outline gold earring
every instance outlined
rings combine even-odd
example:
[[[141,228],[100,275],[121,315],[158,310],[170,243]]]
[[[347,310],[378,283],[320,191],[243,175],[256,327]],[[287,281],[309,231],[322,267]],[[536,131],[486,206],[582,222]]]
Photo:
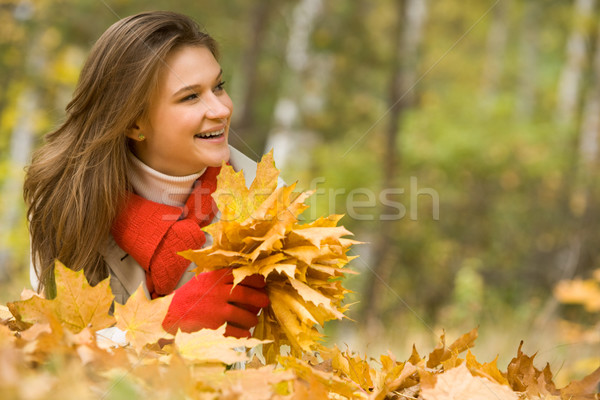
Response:
[[[139,134],[138,136],[138,140],[141,141],[145,140],[145,136],[143,134]]]

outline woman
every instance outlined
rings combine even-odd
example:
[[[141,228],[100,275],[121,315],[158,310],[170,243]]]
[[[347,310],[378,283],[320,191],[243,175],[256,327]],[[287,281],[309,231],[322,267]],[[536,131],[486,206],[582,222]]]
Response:
[[[35,153],[24,183],[24,196],[29,208],[32,261],[32,284],[51,298],[55,295],[53,268],[55,258],[74,270],[82,269],[90,283],[94,284],[109,276],[116,301],[123,303],[142,282],[149,298],[176,292],[163,325],[168,332],[215,328],[227,322],[226,334],[238,337],[249,336],[260,309],[268,305],[262,276],[249,277],[232,291],[232,274],[228,269],[192,276],[189,263],[175,253],[207,244],[202,228],[214,219],[216,210],[210,194],[215,190],[220,165],[227,160],[236,170],[243,169],[251,182],[257,166],[227,143],[233,105],[225,90],[215,41],[187,17],[176,13],[160,11],[141,13],[118,21],[103,34],[94,46],[84,66],[72,100],[67,106],[66,121],[55,131],[48,134],[45,145]]]

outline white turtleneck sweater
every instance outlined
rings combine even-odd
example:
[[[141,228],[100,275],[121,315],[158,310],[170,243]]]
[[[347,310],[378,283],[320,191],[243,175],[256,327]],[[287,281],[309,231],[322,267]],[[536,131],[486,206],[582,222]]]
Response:
[[[164,174],[150,167],[137,158],[133,153],[128,152],[129,167],[127,173],[128,178],[135,193],[146,199],[154,202],[172,206],[183,206],[192,190],[194,182],[205,172],[206,168],[197,173],[185,176],[172,176]]]

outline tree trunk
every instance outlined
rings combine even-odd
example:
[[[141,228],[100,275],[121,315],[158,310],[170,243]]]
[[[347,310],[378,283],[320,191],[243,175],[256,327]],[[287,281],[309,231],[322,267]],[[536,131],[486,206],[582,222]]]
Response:
[[[600,158],[599,140],[600,128],[600,24],[597,24],[597,30],[594,56],[591,71],[591,86],[586,95],[581,114],[581,126],[579,130],[578,146],[572,173],[575,179],[569,179],[568,201],[566,207],[574,217],[574,222],[570,231],[570,239],[568,245],[561,251],[567,257],[555,257],[563,262],[557,262],[556,273],[552,275],[555,281],[573,279],[578,272],[583,273],[585,268],[591,269],[595,265],[599,252],[597,234],[594,230],[595,224],[598,219],[597,193],[599,181],[598,176],[598,169]],[[541,330],[546,329],[558,306],[558,302],[556,298],[550,296],[535,322],[536,328]],[[579,67],[579,75],[586,68],[585,64]],[[567,112],[575,114],[576,110],[569,110]],[[588,58],[580,54],[584,61]]]
[[[509,31],[509,22],[510,0],[505,0],[498,3],[494,8],[490,27],[487,38],[486,53],[483,72],[481,88],[483,95],[485,99],[493,99],[497,96],[503,69]]]
[[[521,28],[520,53],[519,84],[517,90],[517,114],[521,119],[530,120],[533,116],[536,105],[536,97],[538,61],[538,54],[539,46],[538,39],[540,14],[542,10],[538,2],[533,1],[524,3],[524,14],[522,19]]]
[[[21,267],[26,262],[18,259],[11,239],[15,231],[23,228],[23,211],[22,188],[24,176],[24,168],[30,161],[35,133],[36,114],[41,100],[40,90],[35,84],[46,70],[46,64],[47,52],[42,41],[43,28],[37,25],[29,34],[28,40],[24,43],[27,53],[23,79],[26,83],[20,93],[17,102],[17,113],[15,123],[10,136],[10,154],[7,158],[8,172],[0,190],[0,196],[4,203],[4,207],[0,208],[0,271],[0,281],[7,279],[13,267],[17,266]]]
[[[573,216],[573,200],[577,197],[580,172],[581,151],[579,147],[580,136],[577,127],[581,118],[582,96],[582,80],[589,67],[590,59],[589,50],[585,43],[592,35],[592,22],[596,22],[590,17],[595,15],[596,0],[575,0],[573,15],[572,30],[567,42],[565,63],[558,83],[557,106],[555,117],[557,128],[570,136],[573,140],[565,144],[570,151],[566,154],[569,158],[562,182],[561,195],[561,210],[567,218]],[[578,231],[577,223],[573,220],[573,224],[567,230]]]
[[[7,239],[2,241],[0,248],[0,281],[6,280],[10,273],[11,265],[21,260],[14,260],[10,237],[17,224],[21,223],[22,211],[22,192],[23,170],[28,162],[32,151],[35,128],[35,113],[38,106],[39,96],[36,90],[31,88],[27,88],[22,91],[18,103],[18,116],[10,139],[10,156],[8,161],[9,171],[0,192],[5,206],[0,212],[0,236]]]
[[[587,21],[594,12],[596,0],[575,0],[574,8],[574,22],[572,31],[567,42],[567,58],[559,81],[556,118],[558,123],[562,126],[570,127],[574,126],[580,98],[582,76],[588,59],[588,54],[586,46],[586,39],[589,34]]]
[[[591,16],[595,15],[596,0],[576,0],[575,5],[575,23],[567,48],[567,60],[560,83],[558,121],[564,128],[578,132],[576,147],[572,154],[570,168],[566,173],[564,209],[574,217],[572,228],[572,248],[576,249],[576,263],[572,266],[559,266],[560,279],[571,279],[579,267],[589,260],[590,242],[591,237],[588,231],[589,219],[596,209],[591,203],[597,178],[598,150],[598,133],[600,129],[600,121],[598,117],[600,109],[600,50],[600,25]],[[590,78],[588,93],[583,93],[581,81],[588,71]],[[592,29],[596,29],[595,48],[592,61],[588,50],[594,47],[585,44],[594,41],[591,37]]]
[[[258,69],[260,56],[263,52],[265,37],[274,6],[271,0],[265,0],[256,3],[253,10],[253,15],[249,34],[251,38],[250,46],[247,46],[243,58],[243,81],[244,85],[242,99],[241,110],[236,113],[236,117],[233,124],[233,130],[238,135],[232,135],[231,140],[231,144],[238,148],[244,148],[244,143],[240,143],[243,138],[252,138],[252,143],[249,143],[252,148],[260,149],[264,148],[267,138],[267,129],[257,129],[255,118],[256,118],[259,90],[261,79]]]
[[[579,150],[582,172],[587,178],[595,172],[597,166],[599,150],[598,139],[598,135],[600,131],[600,24],[598,24],[597,30],[596,45],[591,74],[592,80],[592,85],[587,95],[583,110],[579,144]]]
[[[401,155],[398,144],[400,140],[401,119],[405,111],[414,104],[415,94],[413,86],[417,79],[418,64],[419,58],[418,52],[422,41],[423,29],[426,13],[426,3],[421,0],[397,0],[396,5],[397,20],[396,29],[396,53],[393,60],[390,78],[388,99],[389,109],[389,123],[386,130],[385,143],[385,155],[382,163],[383,175],[382,189],[396,187],[396,180],[401,162]],[[397,263],[397,257],[393,246],[398,221],[380,219],[378,232],[373,249],[373,258],[369,262],[372,272],[367,278],[361,319],[366,329],[365,333],[368,340],[376,339],[381,333],[382,327],[381,315],[384,295],[388,290],[387,283],[392,272]],[[380,215],[393,215],[397,210],[383,205]]]
[[[600,124],[600,24],[598,24],[597,29],[595,50],[591,73],[591,86],[586,96],[582,114],[582,121],[580,129],[578,152],[579,156],[577,185],[575,195],[581,198],[582,209],[580,211],[579,226],[580,230],[576,236],[581,239],[579,268],[594,266],[594,257],[598,254],[597,245],[590,244],[598,236],[592,231],[595,223],[598,207],[594,201],[598,184],[599,144]]]
[[[301,120],[305,105],[303,101],[307,96],[307,89],[303,82],[312,75],[318,74],[321,78],[319,82],[321,86],[326,85],[329,74],[327,64],[310,52],[310,40],[316,21],[323,9],[323,0],[301,0],[296,6],[293,11],[286,53],[286,69],[282,72],[283,78],[283,86],[275,107],[273,126],[268,136],[265,151],[276,147],[275,160],[278,167],[283,168],[292,159],[301,162],[310,149],[318,140],[313,132],[300,131],[297,127],[302,126]]]

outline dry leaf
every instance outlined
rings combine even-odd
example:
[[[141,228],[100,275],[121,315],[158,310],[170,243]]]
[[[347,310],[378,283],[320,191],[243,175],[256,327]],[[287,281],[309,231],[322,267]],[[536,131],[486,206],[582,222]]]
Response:
[[[593,400],[598,399],[598,395],[600,387],[600,367],[589,375],[581,380],[572,382],[560,391],[561,400]]]
[[[321,381],[315,377],[310,377],[307,379],[298,379],[293,382],[293,393],[291,396],[291,400],[307,400],[324,399],[331,398],[329,390],[326,384]]]
[[[492,399],[497,400],[517,400],[520,398],[509,387],[495,383],[483,378],[475,377],[471,374],[466,366],[463,364],[459,366],[441,374],[438,374],[436,382],[433,387],[422,387],[421,392],[421,397],[425,400],[488,400]]]
[[[348,380],[344,380],[331,373],[324,372],[316,369],[311,366],[306,362],[291,356],[280,356],[278,360],[282,367],[293,372],[300,378],[308,382],[314,382],[324,386],[329,390],[327,391],[349,398],[354,398],[355,394],[361,393],[360,386],[354,382]]]
[[[526,392],[532,396],[537,396],[541,397],[559,394],[552,380],[552,376],[548,364],[542,372],[536,368],[533,363],[536,354],[530,357],[524,354],[521,349],[524,342],[521,342],[517,352],[517,356],[512,359],[507,368],[507,380],[514,391],[521,392]]]
[[[274,391],[273,386],[285,381],[290,381],[296,376],[290,371],[275,370],[275,365],[267,365],[257,369],[243,370],[235,370],[227,371],[225,382],[228,389],[234,388],[240,400],[264,400],[272,398]],[[228,395],[228,390],[224,390],[224,395]]]
[[[28,297],[22,295],[21,300],[7,303],[7,307],[15,318],[18,324],[19,330],[24,330],[31,326],[31,324],[39,322],[44,322],[48,320],[48,315],[54,314],[55,312],[53,303],[38,295]]]
[[[445,343],[445,334],[442,334],[440,338],[440,344],[432,351],[428,357],[427,366],[429,368],[433,368],[447,360],[454,354],[459,354],[473,346],[478,334],[477,328],[474,329],[458,338],[456,341],[446,348]]]
[[[380,357],[382,364],[381,370],[376,372],[376,388],[369,398],[372,400],[382,400],[391,392],[415,386],[418,383],[413,379],[408,379],[417,371],[417,367],[408,362],[397,362],[388,356],[383,355]]]
[[[184,358],[195,363],[220,363],[231,364],[248,360],[245,352],[238,350],[240,347],[251,348],[267,342],[256,339],[228,337],[224,336],[225,332],[225,324],[215,330],[209,329],[203,329],[196,332],[188,333],[178,331],[175,337],[174,343],[178,354]]]
[[[488,363],[480,364],[472,353],[468,350],[465,361],[467,366],[472,373],[477,376],[482,376],[501,384],[505,385],[509,385],[509,383],[505,376],[499,370],[497,366],[497,362],[498,356],[492,362]]]
[[[171,338],[172,336],[163,330],[162,323],[167,312],[173,295],[162,297],[152,300],[147,299],[144,292],[141,283],[134,293],[130,296],[125,305],[115,303],[114,315],[116,319],[118,328],[126,331],[126,337],[138,353],[148,344],[152,344],[163,338]]]
[[[72,271],[57,260],[55,264],[55,275],[57,294],[56,299],[48,300],[36,295],[24,300],[8,303],[8,308],[18,320],[28,323],[33,323],[46,321],[49,315],[54,315],[68,329],[76,333],[87,327],[89,327],[95,331],[106,328],[114,324],[115,320],[108,313],[114,299],[109,284],[109,277],[93,287],[89,285],[82,270],[78,271]]]
[[[374,386],[373,379],[375,372],[370,366],[365,357],[365,360],[359,356],[348,351],[342,352],[335,346],[324,358],[326,357],[331,359],[333,370],[340,376],[345,377],[356,383],[365,390],[373,390]]]

